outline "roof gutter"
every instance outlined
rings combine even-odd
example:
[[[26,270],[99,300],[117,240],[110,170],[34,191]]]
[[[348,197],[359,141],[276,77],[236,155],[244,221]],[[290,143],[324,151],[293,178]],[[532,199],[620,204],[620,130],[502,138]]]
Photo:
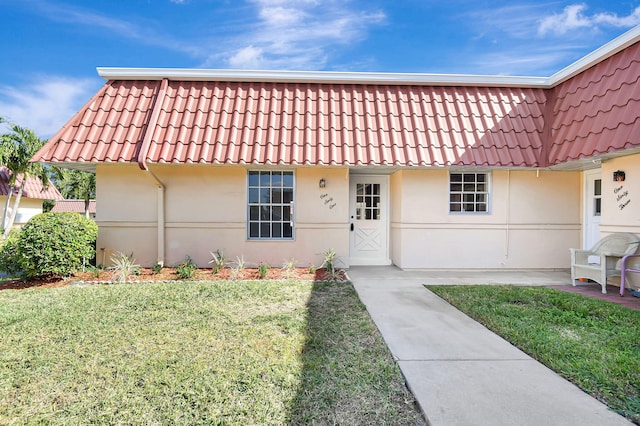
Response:
[[[526,87],[544,87],[549,79],[544,77],[449,74],[400,73],[360,72],[293,71],[273,70],[234,70],[212,69],[164,68],[112,68],[98,67],[97,71],[100,76],[108,80],[159,80],[165,78],[182,81],[221,81],[254,82],[298,83],[364,84],[399,85],[450,86]]]
[[[141,146],[137,158],[138,165],[154,183],[157,188],[157,263],[164,266],[165,254],[165,186],[159,178],[148,167],[146,162],[153,135],[153,131],[148,129],[153,129],[157,124],[162,102],[168,86],[168,79],[164,78],[160,84],[151,108],[152,113],[148,123],[144,128],[145,129]]]

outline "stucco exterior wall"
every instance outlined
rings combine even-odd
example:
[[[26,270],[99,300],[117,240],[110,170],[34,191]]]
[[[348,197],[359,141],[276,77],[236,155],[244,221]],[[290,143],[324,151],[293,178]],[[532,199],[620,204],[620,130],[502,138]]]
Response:
[[[43,212],[42,206],[43,199],[37,199],[22,197],[20,203],[13,227],[22,227],[34,216]],[[4,209],[7,196],[0,196],[0,215],[4,214]],[[11,215],[11,207],[15,198],[11,197],[8,215]]]
[[[391,176],[391,187],[394,194],[391,198],[392,261],[401,268],[475,268],[484,269],[507,268],[569,268],[569,247],[578,247],[580,241],[580,199],[581,177],[580,172],[522,171],[495,170],[491,172],[490,212],[474,214],[469,213],[453,214],[448,211],[449,189],[449,172],[445,170],[402,170]]]
[[[607,160],[601,164],[602,192],[602,213],[600,227],[600,231],[603,236],[615,232],[630,232],[640,235],[640,154]],[[625,172],[625,182],[613,182],[613,173],[618,170]]]
[[[165,185],[165,265],[176,265],[188,255],[201,267],[208,267],[211,251],[222,249],[229,260],[242,256],[249,266],[264,262],[279,268],[286,259],[296,259],[299,265],[320,265],[323,251],[334,248],[341,259],[348,259],[348,174],[345,168],[295,168],[295,217],[294,240],[248,240],[247,235],[247,170],[254,169],[236,166],[182,165],[153,165],[149,167]],[[106,264],[114,251],[133,253],[138,263],[149,267],[157,261],[157,189],[150,177],[135,165],[104,164],[97,167],[97,197],[100,207],[96,219],[99,227],[98,248],[98,259]],[[326,188],[318,188],[321,177],[326,180]],[[334,198],[330,204],[326,203],[327,198]]]

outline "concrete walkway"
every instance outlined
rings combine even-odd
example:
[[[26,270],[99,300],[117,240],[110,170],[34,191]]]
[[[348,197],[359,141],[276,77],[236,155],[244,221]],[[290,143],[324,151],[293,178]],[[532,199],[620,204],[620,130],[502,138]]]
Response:
[[[462,272],[402,271],[394,267],[352,267],[348,272],[356,290],[398,363],[429,424],[436,426],[475,425],[568,425],[595,426],[632,425],[625,418],[611,411],[604,405],[424,288],[423,284],[487,284],[551,285],[571,282],[567,272]]]

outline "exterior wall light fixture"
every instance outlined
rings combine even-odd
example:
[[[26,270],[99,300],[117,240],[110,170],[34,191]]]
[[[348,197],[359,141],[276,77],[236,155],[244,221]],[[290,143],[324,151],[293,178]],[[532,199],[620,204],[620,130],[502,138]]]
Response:
[[[326,186],[326,180],[323,178],[322,177],[319,181],[319,188],[325,188]]]
[[[621,182],[625,181],[626,176],[624,171],[618,170],[614,172],[613,173],[613,180],[617,182]]]

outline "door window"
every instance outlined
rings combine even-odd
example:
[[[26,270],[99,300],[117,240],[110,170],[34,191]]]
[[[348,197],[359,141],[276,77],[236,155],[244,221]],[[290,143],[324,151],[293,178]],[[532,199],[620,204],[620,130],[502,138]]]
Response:
[[[356,183],[356,220],[380,220],[380,184],[376,183]]]

